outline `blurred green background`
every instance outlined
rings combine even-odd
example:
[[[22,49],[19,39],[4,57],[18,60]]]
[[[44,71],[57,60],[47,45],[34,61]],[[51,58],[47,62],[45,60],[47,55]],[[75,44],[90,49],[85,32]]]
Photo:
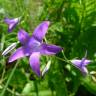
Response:
[[[96,96],[96,0],[0,0],[0,93],[1,93],[5,90],[4,96]],[[5,88],[6,84],[6,82],[8,82],[10,75],[13,71],[14,67],[17,62],[17,61],[10,64],[8,63],[8,59],[9,57],[15,49],[10,53],[6,56],[2,56],[2,52],[12,43],[17,41],[17,33],[20,28],[21,28],[25,29],[31,36],[36,26],[44,20],[48,20],[51,21],[51,24],[46,35],[47,42],[51,44],[55,44],[60,46],[64,48],[64,52],[67,58],[70,60],[74,58],[79,58],[81,59],[84,55],[86,50],[88,51],[88,55],[87,58],[92,60],[95,61],[87,66],[89,73],[85,78],[80,72],[80,71],[70,64],[67,63],[63,61],[64,59],[62,52],[61,52],[55,56],[42,56],[41,59],[41,69],[46,65],[49,60],[51,60],[51,66],[49,70],[46,75],[42,78],[39,78],[35,75],[30,67],[29,63],[28,58],[23,58],[19,60],[18,59],[18,64],[16,69],[13,74],[13,75],[8,84],[7,88]],[[4,23],[4,18],[6,17],[11,18],[15,18],[19,17],[22,16],[22,19],[19,25],[18,24],[12,33],[8,33],[7,30],[8,26]],[[17,48],[20,46],[22,45],[18,45]],[[93,71],[93,74],[89,74],[92,73]]]

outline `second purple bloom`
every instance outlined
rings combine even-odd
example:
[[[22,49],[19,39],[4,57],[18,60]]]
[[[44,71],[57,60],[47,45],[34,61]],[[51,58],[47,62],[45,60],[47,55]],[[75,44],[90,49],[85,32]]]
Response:
[[[6,18],[5,17],[4,22],[8,24],[8,32],[12,32],[12,31],[16,26],[19,22],[20,21],[20,17],[12,19]]]

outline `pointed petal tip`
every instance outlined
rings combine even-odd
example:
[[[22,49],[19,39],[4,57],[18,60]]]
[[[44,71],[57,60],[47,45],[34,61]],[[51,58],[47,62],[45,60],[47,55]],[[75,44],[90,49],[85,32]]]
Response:
[[[39,77],[41,77],[41,73],[39,69],[38,72],[36,69],[35,71],[32,69],[35,74]]]
[[[88,73],[88,71],[86,67],[83,67],[81,70],[82,73],[85,77]]]
[[[13,30],[8,28],[8,32],[11,33],[12,31]]]
[[[64,50],[64,49],[60,47],[60,48],[59,52],[63,50]]]
[[[18,17],[18,21],[20,21],[22,17],[20,17],[22,16]]]
[[[59,46],[58,45],[59,48],[58,53],[63,50],[65,49],[63,48]]]
[[[10,62],[16,61],[16,59],[13,59],[13,58],[12,54],[9,58],[8,63],[12,63]]]
[[[62,49],[61,47],[56,45],[50,44],[42,43],[41,47],[40,52],[42,55],[54,55],[60,52]]]
[[[50,25],[50,21],[45,21],[48,25],[49,26]]]
[[[30,59],[29,58],[30,65],[34,73],[39,77],[41,76],[40,67],[40,62],[39,57],[40,59],[40,53],[38,52],[33,52],[35,53],[31,54]]]
[[[37,73],[37,76],[40,77],[41,77],[41,72]]]
[[[27,56],[29,56],[29,54],[27,50],[26,51],[24,47],[22,47],[18,48],[9,58],[9,61],[7,62],[12,62],[20,58]]]
[[[11,61],[11,56],[8,61],[8,63],[14,62],[13,61],[12,59]]]

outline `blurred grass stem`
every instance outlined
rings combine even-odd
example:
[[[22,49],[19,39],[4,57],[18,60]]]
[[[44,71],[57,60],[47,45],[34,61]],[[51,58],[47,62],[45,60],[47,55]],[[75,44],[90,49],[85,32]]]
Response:
[[[19,62],[17,62],[14,67],[10,75],[4,88],[0,95],[0,96],[4,96],[5,93],[10,82],[15,71],[17,67],[18,63]]]

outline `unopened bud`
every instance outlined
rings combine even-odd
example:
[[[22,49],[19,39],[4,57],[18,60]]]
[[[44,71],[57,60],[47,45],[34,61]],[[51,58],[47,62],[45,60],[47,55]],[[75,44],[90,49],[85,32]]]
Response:
[[[2,54],[4,57],[6,55],[13,50],[16,46],[18,42],[17,43],[13,43],[4,50]]]
[[[42,72],[42,76],[46,75],[45,74],[49,69],[51,65],[51,60],[49,61],[48,62]]]

